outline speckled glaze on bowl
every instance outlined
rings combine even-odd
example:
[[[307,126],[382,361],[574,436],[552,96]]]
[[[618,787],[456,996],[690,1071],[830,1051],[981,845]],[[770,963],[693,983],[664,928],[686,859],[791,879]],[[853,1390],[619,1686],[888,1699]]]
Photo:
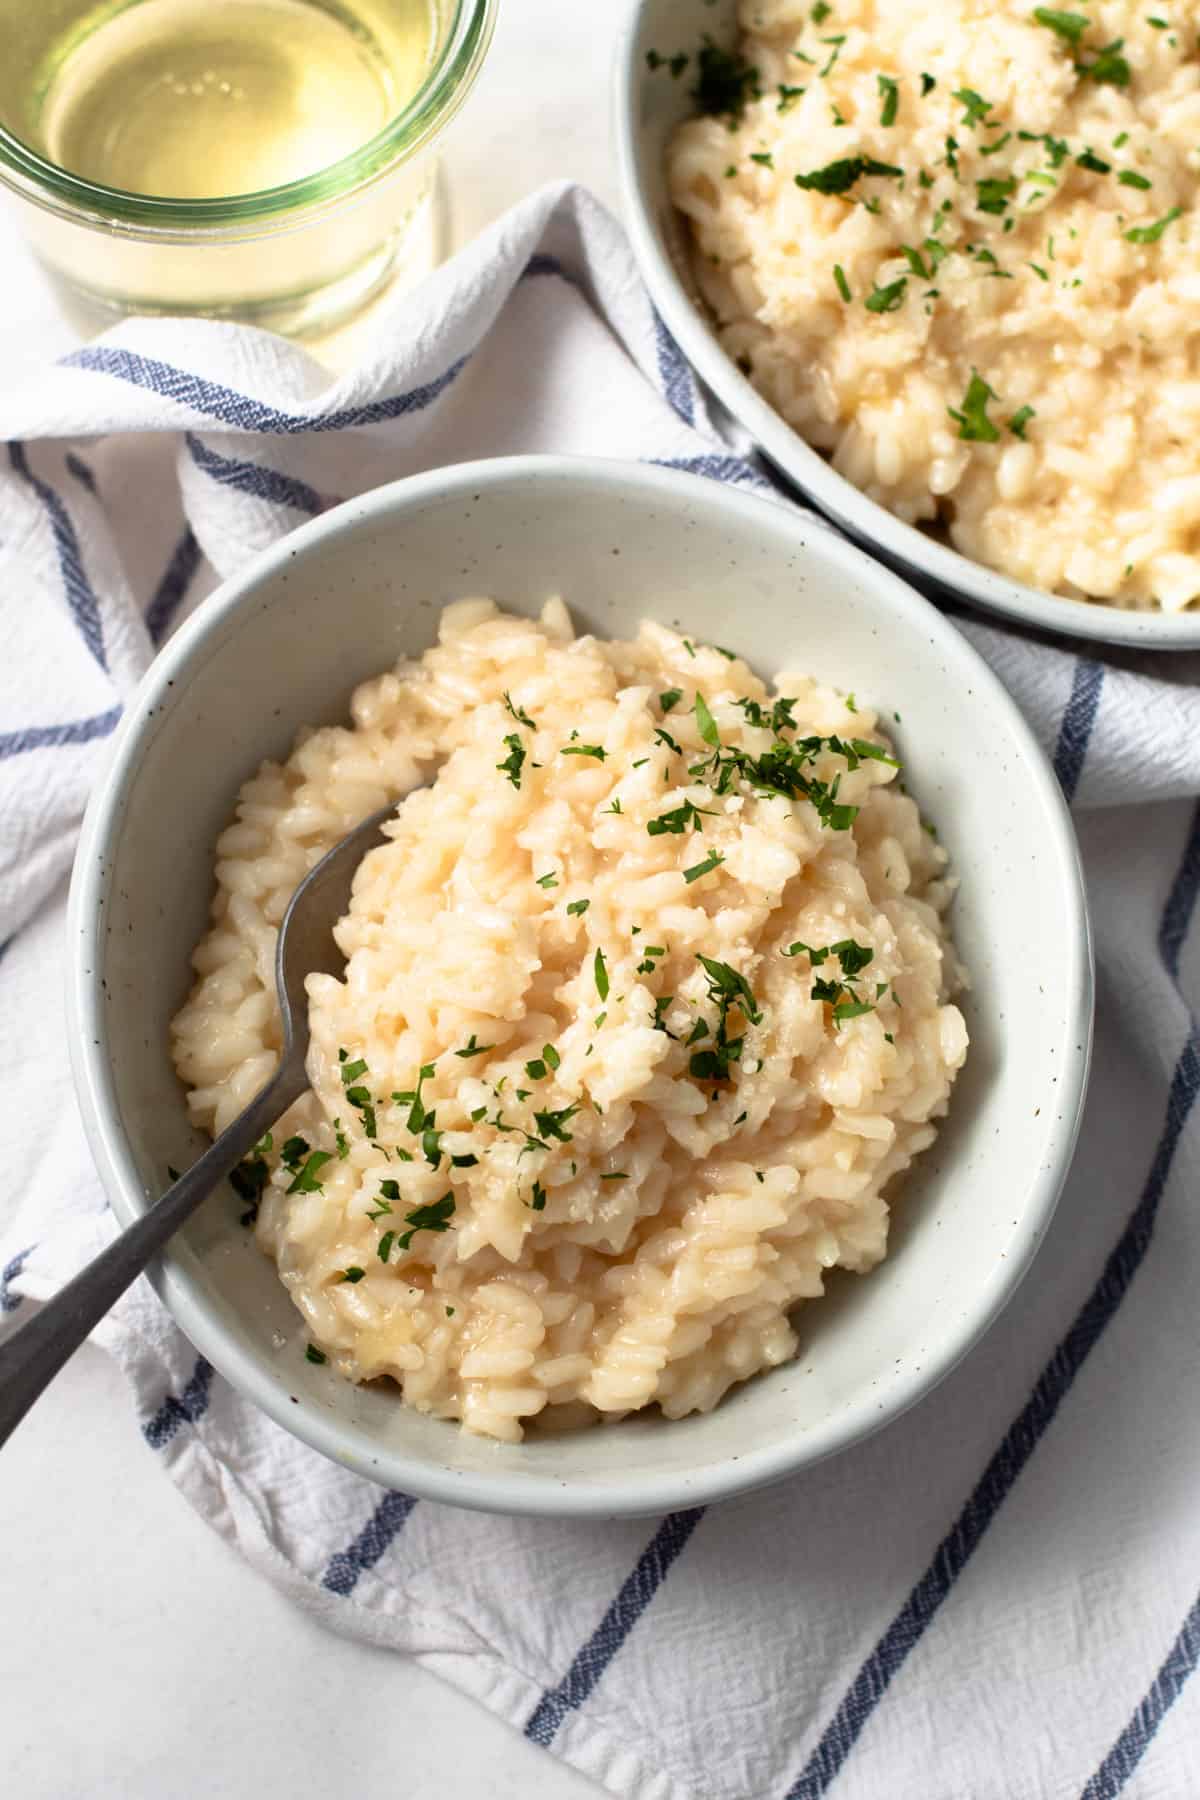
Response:
[[[614,131],[624,212],[636,258],[659,311],[695,369],[782,474],[836,521],[854,540],[929,593],[973,605],[1049,632],[1148,649],[1200,648],[1200,606],[1181,614],[1137,612],[1057,596],[1013,580],[968,558],[893,515],[834,470],[753,387],[718,342],[689,271],[686,229],[668,197],[664,149],[675,126],[694,111],[690,78],[672,79],[666,69],[648,67],[647,52],[693,52],[707,34],[725,45],[734,43],[737,0],[636,0],[619,39],[614,68]]]
[[[944,1131],[896,1197],[892,1255],[869,1278],[835,1277],[829,1296],[802,1309],[796,1361],[734,1391],[713,1413],[670,1423],[646,1416],[571,1436],[497,1445],[404,1407],[388,1387],[357,1388],[305,1360],[306,1333],[269,1262],[241,1227],[231,1193],[213,1195],[155,1274],[160,1293],[200,1352],[280,1424],[346,1467],[414,1495],[507,1513],[633,1515],[706,1502],[778,1479],[850,1444],[905,1410],[948,1372],[1009,1299],[1045,1231],[1070,1159],[1086,1080],[1093,989],[1088,926],[1072,828],[1057,784],[1012,701],[958,632],[890,573],[794,509],[676,472],[610,462],[525,457],[460,466],[406,480],[340,506],[298,531],[208,598],[161,654],[129,707],[85,823],[72,886],[70,1002],[75,1079],[88,1136],[117,1218],[128,1223],[200,1147],[167,1054],[167,1023],[189,987],[189,952],[203,929],[213,885],[213,847],[241,784],[264,756],[284,756],[298,727],[343,719],[354,684],[431,643],[442,603],[481,591],[526,614],[561,592],[582,628],[628,635],[647,614],[735,648],[767,676],[788,661],[881,703],[891,719],[910,785],[945,840],[963,881],[953,928],[973,981],[965,1007],[973,1043]]]

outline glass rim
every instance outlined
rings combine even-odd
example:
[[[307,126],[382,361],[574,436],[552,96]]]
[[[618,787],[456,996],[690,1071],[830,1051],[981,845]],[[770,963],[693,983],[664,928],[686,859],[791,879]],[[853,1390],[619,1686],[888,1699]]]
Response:
[[[0,182],[35,205],[77,222],[139,227],[174,235],[189,228],[249,228],[277,219],[282,227],[292,222],[289,216],[302,209],[318,209],[356,196],[422,146],[433,130],[447,122],[467,96],[493,35],[498,0],[455,0],[445,43],[410,102],[365,143],[343,158],[299,180],[238,195],[187,199],[144,195],[86,180],[44,157],[0,123]]]

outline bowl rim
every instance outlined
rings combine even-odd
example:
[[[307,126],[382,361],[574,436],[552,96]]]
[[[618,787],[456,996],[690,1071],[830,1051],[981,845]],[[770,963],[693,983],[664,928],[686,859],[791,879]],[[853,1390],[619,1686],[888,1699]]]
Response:
[[[634,1469],[627,1484],[526,1471],[455,1471],[429,1465],[398,1447],[375,1445],[369,1459],[347,1445],[346,1429],[328,1409],[290,1399],[286,1379],[239,1345],[207,1303],[198,1280],[169,1252],[147,1272],[159,1295],[190,1342],[232,1385],[292,1435],[353,1472],[427,1500],[516,1516],[593,1517],[642,1516],[715,1501],[776,1482],[857,1443],[928,1395],[984,1335],[1020,1284],[1050,1222],[1076,1146],[1090,1066],[1094,978],[1091,930],[1078,846],[1067,805],[1047,758],[1009,693],[966,638],[900,578],[831,531],[816,527],[820,555],[860,573],[865,566],[884,610],[905,615],[970,677],[985,702],[1005,715],[1050,822],[1044,853],[1058,865],[1070,928],[1064,947],[1071,1018],[1063,1049],[1060,1111],[1048,1151],[1031,1184],[1010,1249],[984,1285],[978,1305],[914,1371],[907,1371],[885,1399],[842,1412],[797,1440],[782,1436],[750,1452],[721,1457],[698,1469],[649,1474]],[[678,470],[624,460],[559,456],[519,456],[451,465],[398,480],[341,503],[263,551],[206,597],[158,654],[127,706],[101,777],[88,804],[72,872],[67,919],[67,1007],[72,1075],[87,1140],[119,1226],[125,1227],[144,1210],[147,1198],[122,1126],[110,1068],[100,962],[110,849],[122,829],[143,743],[162,711],[183,700],[189,666],[222,622],[245,606],[304,552],[374,520],[390,519],[457,496],[550,483],[603,489],[618,499],[635,487],[644,501],[692,499],[795,532],[798,553],[808,554],[812,522],[778,501]]]
[[[685,288],[659,230],[642,175],[638,143],[639,98],[654,75],[645,65],[642,50],[643,23],[651,0],[633,0],[618,36],[612,68],[612,126],[623,217],[637,264],[656,307],[693,368],[774,465],[868,552],[889,559],[907,581],[920,577],[973,606],[1059,636],[1149,650],[1200,648],[1200,609],[1178,613],[1124,610],[1101,602],[1083,602],[1029,586],[973,560],[906,523],[844,478],[761,396],[726,353]]]

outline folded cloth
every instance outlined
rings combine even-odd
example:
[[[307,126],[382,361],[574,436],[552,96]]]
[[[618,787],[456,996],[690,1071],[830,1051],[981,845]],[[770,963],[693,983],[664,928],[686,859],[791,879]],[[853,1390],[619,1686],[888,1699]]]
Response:
[[[650,1522],[545,1523],[482,1517],[384,1492],[319,1457],[270,1423],[199,1359],[142,1281],[96,1333],[128,1375],[146,1443],[200,1513],[258,1568],[334,1629],[412,1654],[616,1793],[660,1800],[837,1795],[864,1800],[1014,1800],[1200,1793],[1200,1585],[1197,1158],[1196,901],[1200,883],[1200,698],[1197,660],[1083,654],[964,618],[962,627],[1022,703],[1075,806],[1094,911],[1100,975],[1096,1068],[1078,1160],[1048,1238],[1016,1300],[967,1362],[897,1426],[771,1492]],[[531,198],[381,317],[371,356],[334,381],[300,348],[248,328],[137,320],[12,383],[0,400],[3,661],[0,665],[0,1090],[6,1119],[38,1119],[37,1132],[8,1132],[11,1190],[24,1198],[0,1251],[0,1300],[9,1330],[72,1275],[114,1232],[68,1095],[61,987],[62,892],[81,810],[123,706],[159,644],[221,577],[338,498],[450,460],[533,450],[634,456],[771,491],[736,433],[723,433],[645,292],[619,228],[584,191],[556,186]]]

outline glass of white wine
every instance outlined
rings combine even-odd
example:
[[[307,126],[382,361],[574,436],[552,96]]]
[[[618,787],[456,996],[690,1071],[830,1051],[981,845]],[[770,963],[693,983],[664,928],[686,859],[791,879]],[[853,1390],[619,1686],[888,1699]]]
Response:
[[[495,0],[130,0],[0,0],[0,180],[22,203],[26,232],[39,257],[67,287],[112,313],[195,314],[242,320],[296,335],[326,331],[365,303],[402,261],[431,196],[438,138],[467,95],[491,40]]]

